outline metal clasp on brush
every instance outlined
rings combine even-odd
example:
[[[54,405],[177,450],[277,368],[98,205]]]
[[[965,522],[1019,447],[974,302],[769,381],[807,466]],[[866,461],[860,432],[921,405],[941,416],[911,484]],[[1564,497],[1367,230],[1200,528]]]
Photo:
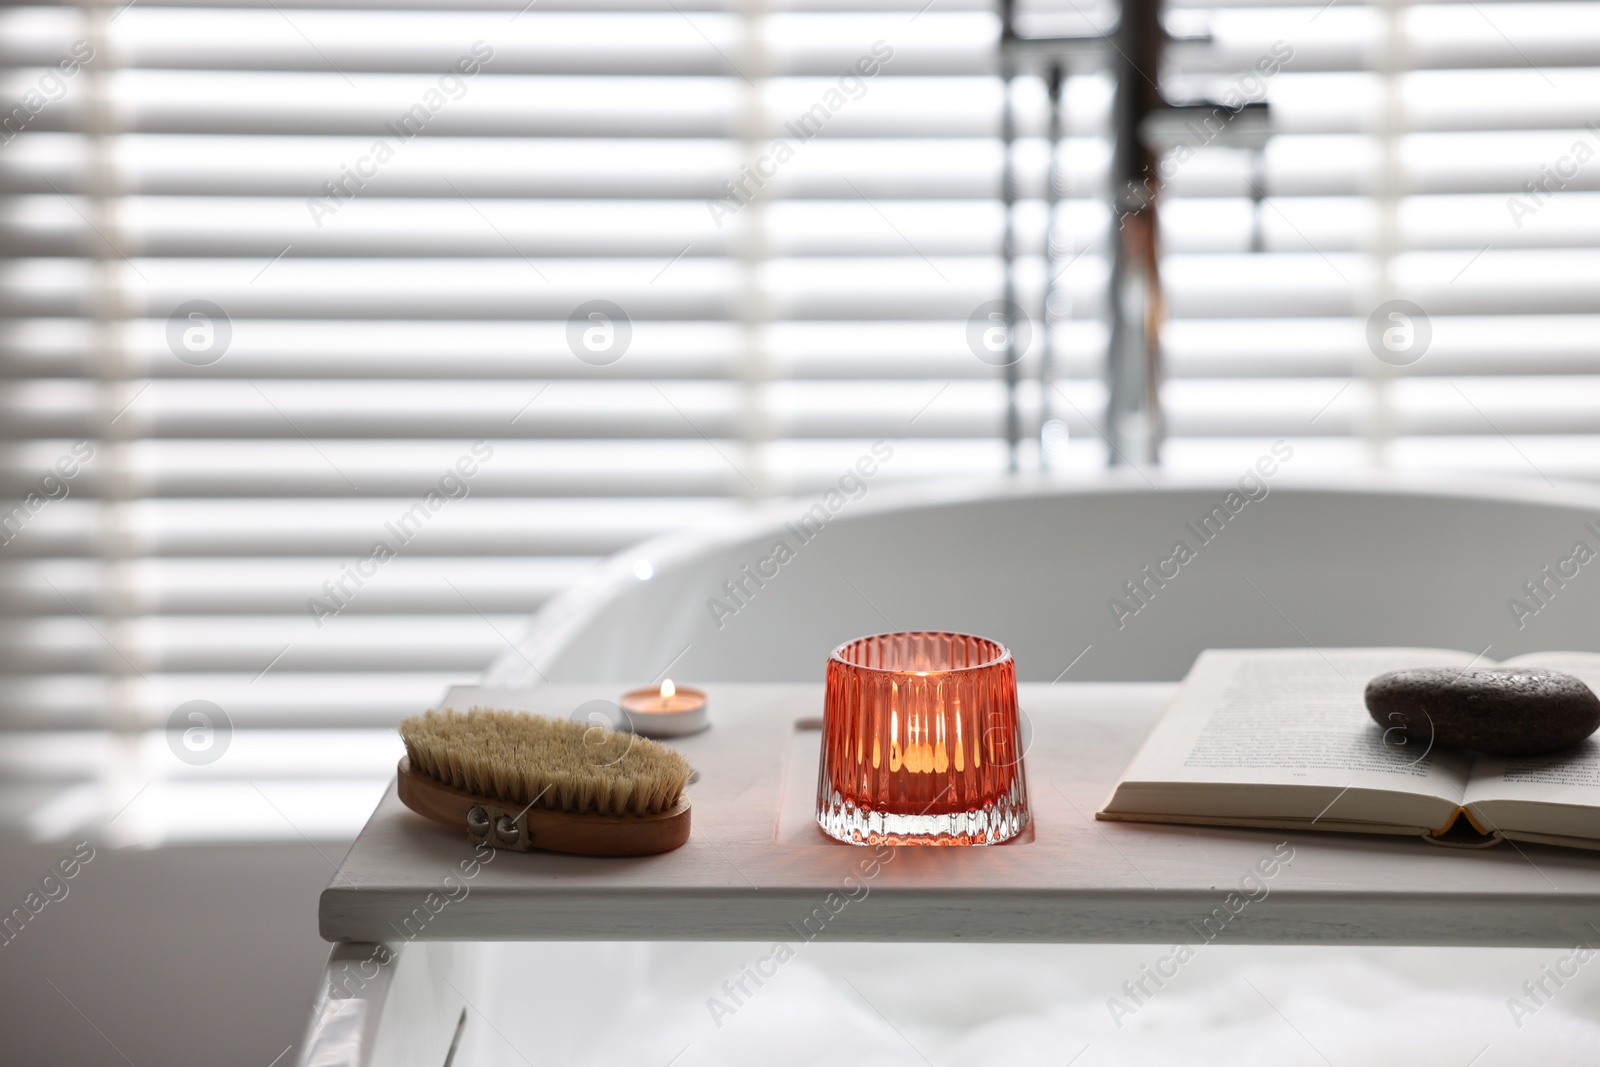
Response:
[[[533,850],[533,834],[528,830],[525,817],[526,807],[520,812],[491,805],[477,805],[468,810],[466,822],[469,843],[476,845],[482,843],[492,847],[524,852]]]

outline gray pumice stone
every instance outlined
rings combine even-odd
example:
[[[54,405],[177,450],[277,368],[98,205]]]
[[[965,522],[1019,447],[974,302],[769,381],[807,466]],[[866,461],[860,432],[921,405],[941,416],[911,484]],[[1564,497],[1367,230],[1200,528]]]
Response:
[[[1365,702],[1372,718],[1387,731],[1394,730],[1424,745],[1463,748],[1507,756],[1542,754],[1568,748],[1588,737],[1600,724],[1600,701],[1579,678],[1546,668],[1413,668],[1393,671],[1374,677],[1365,688]]]

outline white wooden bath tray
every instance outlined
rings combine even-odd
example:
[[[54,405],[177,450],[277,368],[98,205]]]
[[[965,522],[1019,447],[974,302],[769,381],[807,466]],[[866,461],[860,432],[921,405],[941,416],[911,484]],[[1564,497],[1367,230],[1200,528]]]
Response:
[[[1595,938],[1600,920],[1600,854],[1528,845],[1479,851],[1436,849],[1414,839],[1096,822],[1092,815],[1175,691],[1176,685],[1089,683],[1020,686],[1034,738],[1024,760],[1034,829],[1029,839],[989,848],[898,848],[872,871],[874,850],[832,842],[814,827],[813,812],[819,732],[795,724],[821,718],[821,685],[708,685],[712,729],[674,742],[702,774],[691,788],[693,829],[688,845],[661,856],[607,860],[545,853],[501,853],[463,880],[461,864],[475,855],[464,836],[409,812],[390,789],[320,899],[320,931],[328,941],[461,940],[791,940],[808,935],[854,941],[1191,942],[1205,933],[1231,943],[1568,946]],[[456,687],[444,705],[506,707],[565,717],[586,700],[617,697],[617,685],[563,685],[516,691]],[[1275,871],[1265,896],[1229,909],[1228,896],[1283,841],[1293,849],[1293,862]]]

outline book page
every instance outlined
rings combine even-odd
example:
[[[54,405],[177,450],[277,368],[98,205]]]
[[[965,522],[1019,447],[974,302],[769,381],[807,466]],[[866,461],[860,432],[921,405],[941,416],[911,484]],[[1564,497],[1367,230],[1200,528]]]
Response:
[[[1507,832],[1508,836],[1530,833],[1600,840],[1600,742],[1592,736],[1575,749],[1550,755],[1517,757],[1480,756],[1465,797],[1469,816],[1486,830]]]
[[[1124,775],[1124,782],[1221,783],[1349,788],[1418,794],[1460,803],[1472,761],[1471,754],[1427,748],[1377,725],[1366,711],[1363,694],[1367,682],[1378,673],[1409,667],[1463,666],[1473,661],[1471,654],[1441,650],[1371,648],[1310,650],[1207,650],[1197,661],[1171,709]]]
[[[1595,735],[1573,750],[1543,756],[1521,757],[1480,756],[1468,786],[1467,801],[1476,805],[1494,801],[1521,801],[1597,808],[1589,822],[1600,826],[1600,735]],[[1600,654],[1576,652],[1547,652],[1527,654],[1507,661],[1502,666],[1542,667],[1572,673],[1600,694]],[[1525,821],[1526,816],[1514,816]]]

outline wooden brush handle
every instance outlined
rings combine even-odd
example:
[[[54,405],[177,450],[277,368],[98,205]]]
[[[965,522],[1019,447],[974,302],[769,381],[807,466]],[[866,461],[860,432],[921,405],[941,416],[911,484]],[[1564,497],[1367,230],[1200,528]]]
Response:
[[[636,856],[663,853],[681,847],[690,836],[690,803],[686,792],[671,811],[645,816],[578,814],[518,805],[476,796],[412,771],[408,758],[401,758],[398,768],[398,795],[402,802],[420,815],[466,833],[472,843],[483,842],[497,848],[520,851],[539,849],[573,854],[603,856]]]

